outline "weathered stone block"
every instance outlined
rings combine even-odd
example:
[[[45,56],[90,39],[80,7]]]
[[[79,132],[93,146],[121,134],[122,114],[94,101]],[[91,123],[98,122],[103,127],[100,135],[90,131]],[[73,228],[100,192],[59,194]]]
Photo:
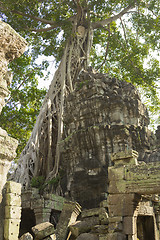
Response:
[[[109,216],[112,217],[119,216],[123,216],[123,210],[124,212],[123,207],[123,202],[119,202],[119,204],[118,202],[116,206],[116,204],[114,205],[109,205],[108,209],[109,213]]]
[[[136,225],[136,221],[135,217],[124,217],[123,222],[123,229],[125,234],[132,235],[136,234],[136,228],[137,230]]]
[[[137,206],[139,201],[140,201],[140,196],[137,194],[110,194],[108,198],[108,203],[109,215],[110,217],[119,216],[132,216],[134,211],[135,210]]]
[[[5,219],[4,222],[4,239],[7,240],[16,240],[18,239],[19,231],[20,220],[12,219]]]
[[[117,180],[119,181],[111,181],[109,185],[108,190],[109,194],[122,194],[127,192],[126,189],[126,185],[125,181],[121,180]]]
[[[54,201],[64,203],[65,199],[65,198],[62,197],[54,194],[51,194],[51,199]]]
[[[98,236],[94,234],[86,233],[82,233],[84,234],[79,235],[77,239],[75,240],[98,240]]]
[[[0,182],[0,193],[1,193],[5,185],[7,179],[7,175],[11,164],[11,162],[3,160],[0,159],[0,173],[1,171],[0,177],[1,181]],[[0,144],[0,149],[2,146],[0,142]]]
[[[109,233],[111,234],[107,234],[106,239],[107,240],[126,240],[126,236],[124,234],[120,233]]]
[[[114,223],[109,223],[108,230],[110,232],[119,232],[123,230],[123,227],[122,222],[112,222]]]
[[[48,222],[44,222],[46,223],[42,223],[37,225],[33,227],[32,228],[33,233],[34,233],[37,240],[39,239],[39,240],[49,236],[50,235],[54,234],[55,230],[53,224],[52,224]]]
[[[45,240],[56,240],[56,236],[57,235],[53,234],[49,236],[45,238],[43,239]]]
[[[115,205],[120,202],[122,202],[124,198],[124,194],[109,194],[108,198],[107,199],[108,205]]]
[[[92,228],[94,226],[98,224],[99,224],[99,218],[97,217],[88,217],[90,218],[85,218],[84,221],[78,221],[69,226],[70,230],[71,231],[73,236],[77,237],[81,234],[87,232],[89,232]]]
[[[35,208],[34,211],[37,225],[38,224],[45,222],[49,222],[51,211],[51,209],[41,208]]]
[[[102,225],[107,224],[108,224],[109,220],[108,219],[108,213],[107,213],[105,208],[100,208],[99,211],[99,218],[100,222]]]
[[[135,165],[133,164],[137,165],[138,152],[134,150],[126,150],[126,151],[114,153],[111,154],[111,160],[114,162],[115,166],[122,165],[131,164]]]
[[[58,240],[65,239],[66,239],[68,232],[68,227],[76,221],[77,217],[80,213],[81,212],[81,208],[79,204],[75,202],[67,201],[66,201],[63,206],[63,210],[62,211],[57,225],[56,232],[57,238]]]
[[[107,208],[108,206],[108,201],[107,200],[103,200],[100,204],[100,208],[101,207]]]
[[[50,208],[58,211],[62,211],[63,207],[63,202],[61,201],[47,200],[45,200],[44,203],[44,207],[46,208]]]
[[[99,216],[99,208],[95,208],[91,209],[82,211],[81,215],[82,217],[82,218],[94,216]]]
[[[109,167],[108,170],[108,177],[110,181],[113,181],[122,180],[124,176],[125,172],[125,168],[123,166],[121,167],[116,168],[114,167]]]
[[[62,211],[63,207],[63,204],[65,203],[61,202],[54,201],[53,204],[53,209],[60,211]]]
[[[107,236],[109,234],[104,233],[106,234],[99,234],[99,240],[107,240],[108,239]]]
[[[123,217],[121,216],[116,217],[118,216],[114,217],[109,217],[109,221],[110,223],[117,222],[122,222],[123,221]]]
[[[11,206],[15,206],[20,207],[21,205],[21,196],[19,194],[13,193],[8,193],[5,195],[6,201],[6,205]]]
[[[33,236],[28,232],[28,233],[23,234],[20,238],[19,240],[33,240]]]
[[[21,195],[21,185],[22,184],[18,183],[12,181],[8,181],[6,184],[6,192],[9,193],[16,193],[20,195]]]
[[[96,225],[92,227],[92,232],[99,234],[97,235],[102,234],[107,234],[108,232],[108,225]]]
[[[21,198],[22,204],[22,208],[26,209],[27,208],[31,209],[31,202],[29,201],[23,201]]]
[[[31,201],[31,208],[33,209],[40,208],[40,207],[44,208],[44,199],[42,198],[40,199],[35,199]]]
[[[20,219],[21,217],[21,207],[13,206],[5,206],[5,218],[8,219]]]

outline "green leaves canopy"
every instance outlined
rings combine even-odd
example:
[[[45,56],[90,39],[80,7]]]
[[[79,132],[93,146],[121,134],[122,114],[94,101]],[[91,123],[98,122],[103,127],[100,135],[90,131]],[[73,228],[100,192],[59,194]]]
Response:
[[[35,64],[35,60],[41,55],[52,56],[59,62],[62,56],[65,45],[68,38],[72,33],[75,17],[80,17],[80,13],[86,16],[82,24],[87,28],[90,24],[94,29],[94,36],[90,59],[91,65],[100,71],[108,73],[122,80],[128,81],[139,86],[145,90],[145,94],[151,101],[150,108],[153,112],[159,110],[160,103],[157,94],[157,88],[160,75],[160,69],[159,62],[154,56],[153,52],[159,55],[160,43],[159,41],[160,37],[160,2],[157,0],[106,0],[61,0],[57,1],[51,0],[0,0],[0,16],[2,20],[8,23],[28,41],[30,48],[28,52],[10,66],[13,70],[15,76],[11,88],[11,94],[12,100],[7,105],[1,118],[3,125],[14,137],[19,138],[15,133],[20,132],[25,138],[20,140],[23,142],[27,139],[39,110],[40,103],[46,91],[37,89],[38,83],[36,77],[38,73],[42,78],[42,70],[48,67],[44,64],[43,68]],[[4,125],[9,123],[4,119],[9,119],[8,111],[10,111],[10,118],[15,120],[16,124],[12,128],[13,120],[10,126]]]

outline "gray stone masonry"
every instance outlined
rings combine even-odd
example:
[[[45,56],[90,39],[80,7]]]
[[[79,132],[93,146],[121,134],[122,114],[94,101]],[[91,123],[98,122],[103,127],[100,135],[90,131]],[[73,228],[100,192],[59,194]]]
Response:
[[[64,204],[60,217],[56,230],[56,240],[64,240],[66,239],[69,232],[67,231],[69,231],[68,227],[75,222],[77,218],[81,211],[81,208],[79,204],[75,202],[67,201]]]
[[[160,169],[160,163],[138,164],[137,159],[138,155],[134,150],[114,153],[111,158],[114,162],[114,166],[108,168],[109,187],[108,189],[109,195],[107,201],[109,217],[108,234],[106,239],[125,240],[123,239],[136,240],[139,238],[139,225],[137,225],[138,217],[143,215],[143,217],[148,216],[152,217],[153,229],[149,231],[147,238],[142,238],[147,240],[153,238],[153,235],[150,235],[153,230],[154,234],[154,240],[159,240],[159,234],[157,222],[155,214],[160,214],[156,210],[155,206],[160,202],[158,197],[151,195],[152,194],[160,194],[160,177],[159,173]],[[153,198],[148,199],[148,195]],[[149,230],[149,224],[148,227]]]

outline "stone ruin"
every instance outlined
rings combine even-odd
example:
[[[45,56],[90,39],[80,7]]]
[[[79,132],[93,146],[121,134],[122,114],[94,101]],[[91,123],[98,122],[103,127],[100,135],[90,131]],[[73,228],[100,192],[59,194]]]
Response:
[[[18,239],[21,214],[21,184],[12,182],[6,182],[7,178],[7,174],[8,172],[12,161],[16,155],[16,150],[18,143],[18,141],[9,136],[6,131],[0,128],[0,239],[5,240],[11,240]],[[8,63],[15,58],[19,57],[24,51],[26,47],[26,41],[21,37],[7,24],[1,21],[0,22],[0,114],[5,103],[5,97],[7,97],[9,93],[8,87],[10,84],[12,79],[12,75],[8,70]]]
[[[21,183],[6,182],[6,177],[11,161],[15,155],[17,141],[9,137],[5,131],[1,129],[0,172],[1,176],[0,231],[0,240],[30,240],[34,239],[79,240],[159,240],[160,220],[160,177],[159,173],[160,169],[160,147],[159,143],[160,135],[160,126],[154,135],[148,128],[149,120],[147,109],[141,101],[138,91],[133,85],[90,70],[82,71],[76,83],[76,89],[67,98],[65,103],[64,126],[64,134],[61,144],[62,150],[58,182],[51,187],[42,190],[31,186],[21,191]],[[4,106],[4,98],[8,95],[7,85],[10,80],[7,70],[8,62],[19,56],[24,50],[26,43],[10,26],[0,21],[0,63],[1,67],[0,84],[1,106]]]

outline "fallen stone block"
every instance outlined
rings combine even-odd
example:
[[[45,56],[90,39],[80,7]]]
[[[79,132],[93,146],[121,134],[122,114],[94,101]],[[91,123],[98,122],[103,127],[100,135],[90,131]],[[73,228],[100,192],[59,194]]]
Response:
[[[94,227],[93,225],[92,232],[92,233],[103,234],[107,234],[108,232],[108,226],[106,225],[95,225]]]
[[[51,235],[43,239],[44,240],[56,240],[56,235],[54,234]]]
[[[91,209],[82,211],[81,215],[83,219],[84,218],[94,216],[98,216],[99,214],[99,208],[95,208]]]
[[[43,222],[45,223],[41,223],[33,227],[32,226],[32,230],[35,235],[35,239],[39,240],[44,239],[44,238],[49,236],[53,234],[54,234],[55,230],[54,227],[54,225],[49,222]]]
[[[69,226],[71,232],[74,237],[78,237],[80,234],[88,232],[92,229],[92,227],[98,224],[99,224],[99,218],[97,217],[89,217],[91,218],[87,218],[83,221],[78,221]]]
[[[28,232],[24,234],[20,237],[20,239],[18,240],[33,240],[33,236]]]
[[[56,227],[56,235],[58,240],[65,240],[67,238],[68,234],[68,226],[74,223],[76,220],[81,211],[81,206],[76,202],[69,201],[65,201],[64,206],[63,204],[63,209],[60,216],[58,223]]]
[[[99,219],[101,224],[104,225],[106,224],[106,226],[109,222],[108,217],[108,213],[107,213],[105,208],[101,207],[103,208],[100,208],[99,213]]]
[[[75,239],[77,240],[98,240],[99,239],[97,235],[92,234],[88,233],[84,233],[80,235],[79,234],[78,238]]]

